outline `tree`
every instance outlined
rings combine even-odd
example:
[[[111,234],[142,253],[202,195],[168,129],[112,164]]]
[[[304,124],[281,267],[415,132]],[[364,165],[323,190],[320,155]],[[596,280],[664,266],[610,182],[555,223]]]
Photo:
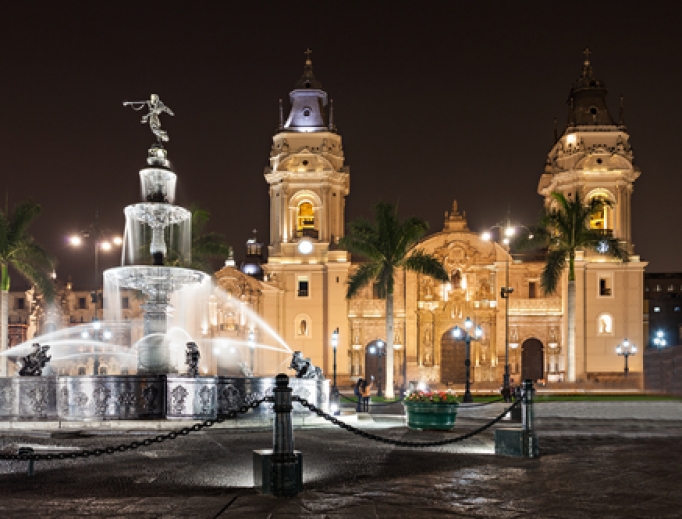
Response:
[[[171,249],[166,259],[166,264],[170,266],[186,266],[212,275],[215,270],[211,264],[211,260],[216,259],[226,260],[232,253],[232,247],[226,243],[223,235],[213,232],[204,232],[206,226],[208,222],[210,214],[207,210],[202,209],[194,204],[189,208],[192,214],[191,229],[192,242],[191,243],[191,264],[185,265],[179,255],[177,250]]]
[[[40,215],[41,206],[29,200],[18,204],[10,214],[6,207],[4,212],[0,210],[0,304],[1,308],[0,319],[0,351],[6,351],[8,344],[8,312],[10,281],[9,267],[11,267],[40,291],[45,301],[49,303],[54,299],[55,289],[51,276],[57,261],[28,234],[29,225]],[[6,374],[6,357],[0,364],[0,374]]]
[[[346,296],[348,300],[356,295],[361,288],[373,281],[377,284],[378,296],[386,301],[386,397],[394,398],[394,384],[393,380],[394,360],[393,342],[394,338],[394,323],[393,306],[394,280],[397,269],[401,269],[427,275],[444,282],[448,281],[448,275],[438,259],[420,249],[412,249],[428,228],[428,224],[420,218],[412,217],[402,222],[398,220],[396,209],[391,204],[380,202],[375,207],[375,222],[371,223],[362,218],[350,223],[347,234],[340,241],[341,247],[353,253],[357,253],[367,259],[350,278]]]
[[[599,229],[591,229],[589,225],[591,216],[613,205],[611,201],[598,197],[592,198],[587,203],[582,202],[578,192],[569,201],[562,193],[554,192],[550,194],[556,202],[555,207],[548,208],[533,233],[533,238],[529,243],[546,247],[548,252],[541,278],[541,286],[547,294],[555,293],[564,270],[568,267],[567,315],[568,319],[567,350],[567,369],[569,381],[575,381],[576,374],[575,361],[575,314],[576,298],[575,275],[575,252],[592,250],[615,258],[622,261],[628,261],[629,257],[628,252],[615,237]]]

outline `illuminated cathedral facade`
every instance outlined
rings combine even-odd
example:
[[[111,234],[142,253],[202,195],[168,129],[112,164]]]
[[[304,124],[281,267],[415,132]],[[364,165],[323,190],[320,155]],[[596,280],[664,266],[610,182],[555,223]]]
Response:
[[[566,271],[556,293],[548,296],[541,289],[542,258],[512,254],[501,240],[490,240],[470,230],[464,210],[455,202],[444,210],[443,229],[424,238],[417,246],[440,259],[450,278],[445,284],[419,274],[399,272],[395,281],[394,380],[398,386],[411,380],[453,386],[465,383],[465,343],[454,338],[452,331],[469,318],[484,331],[480,340],[471,342],[471,380],[480,387],[498,387],[502,382],[507,352],[513,380],[531,379],[552,385],[623,383],[642,386],[642,354],[631,357],[629,378],[624,378],[623,361],[614,351],[625,339],[643,348],[643,286],[645,265],[635,253],[632,238],[631,196],[640,171],[633,164],[633,154],[623,119],[615,120],[607,110],[605,86],[594,74],[587,56],[580,76],[570,90],[568,124],[548,153],[544,171],[540,172],[538,192],[547,208],[553,204],[552,192],[587,200],[600,196],[613,204],[591,218],[590,226],[618,239],[631,255],[627,263],[596,252],[578,253],[576,264],[575,348],[567,348],[569,321]],[[350,170],[345,161],[342,139],[334,124],[333,104],[315,76],[309,54],[302,75],[291,93],[288,117],[281,106],[279,127],[273,138],[264,178],[270,198],[270,226],[267,246],[255,238],[249,241],[247,261],[240,266],[229,263],[215,274],[218,287],[260,316],[258,320],[222,305],[219,297],[208,300],[203,334],[208,337],[240,338],[277,346],[272,330],[293,350],[300,350],[331,377],[335,357],[340,385],[364,377],[385,375],[385,305],[371,285],[350,301],[345,298],[348,279],[358,266],[338,244],[346,228],[345,199],[350,193]],[[286,371],[287,354],[260,349],[238,353],[258,375]],[[233,362],[207,349],[202,359],[208,373],[235,374]],[[334,353],[331,338],[338,331],[337,349]],[[507,299],[502,297],[502,288],[514,289]]]

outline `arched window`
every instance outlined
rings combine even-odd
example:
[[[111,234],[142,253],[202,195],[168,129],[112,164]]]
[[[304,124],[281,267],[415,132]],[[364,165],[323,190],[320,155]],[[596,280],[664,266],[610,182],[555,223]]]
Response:
[[[604,231],[605,234],[613,230],[613,210],[611,207],[604,205],[601,209],[593,213],[590,217],[590,228],[592,229]],[[606,196],[601,195],[591,196],[590,200],[596,199],[603,200],[609,200]]]
[[[310,201],[304,201],[298,205],[298,210],[297,227],[298,231],[303,231],[306,229],[314,229],[315,225],[315,221],[313,205]]]

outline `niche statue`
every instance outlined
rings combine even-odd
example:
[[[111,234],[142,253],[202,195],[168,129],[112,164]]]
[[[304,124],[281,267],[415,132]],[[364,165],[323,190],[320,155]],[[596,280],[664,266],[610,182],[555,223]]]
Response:
[[[296,378],[322,380],[324,377],[322,371],[319,367],[315,367],[311,362],[309,358],[304,358],[301,351],[294,351],[289,369],[292,369],[296,371]]]
[[[198,347],[196,343],[192,342],[188,342],[186,345],[186,362],[185,362],[188,367],[187,374],[190,377],[197,377],[199,373],[199,364],[201,355]]]
[[[38,343],[32,344],[33,350],[30,354],[21,359],[21,368],[19,372],[20,376],[42,376],[42,371],[46,364],[51,360],[51,356],[47,356],[47,351],[51,348],[48,345],[42,346]]]

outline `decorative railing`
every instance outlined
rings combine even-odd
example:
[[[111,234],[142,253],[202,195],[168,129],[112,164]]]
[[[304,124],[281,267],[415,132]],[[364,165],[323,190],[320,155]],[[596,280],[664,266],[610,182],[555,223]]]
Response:
[[[524,299],[515,298],[512,296],[509,300],[509,311],[510,315],[560,315],[562,312],[562,302],[561,298],[546,298]]]

